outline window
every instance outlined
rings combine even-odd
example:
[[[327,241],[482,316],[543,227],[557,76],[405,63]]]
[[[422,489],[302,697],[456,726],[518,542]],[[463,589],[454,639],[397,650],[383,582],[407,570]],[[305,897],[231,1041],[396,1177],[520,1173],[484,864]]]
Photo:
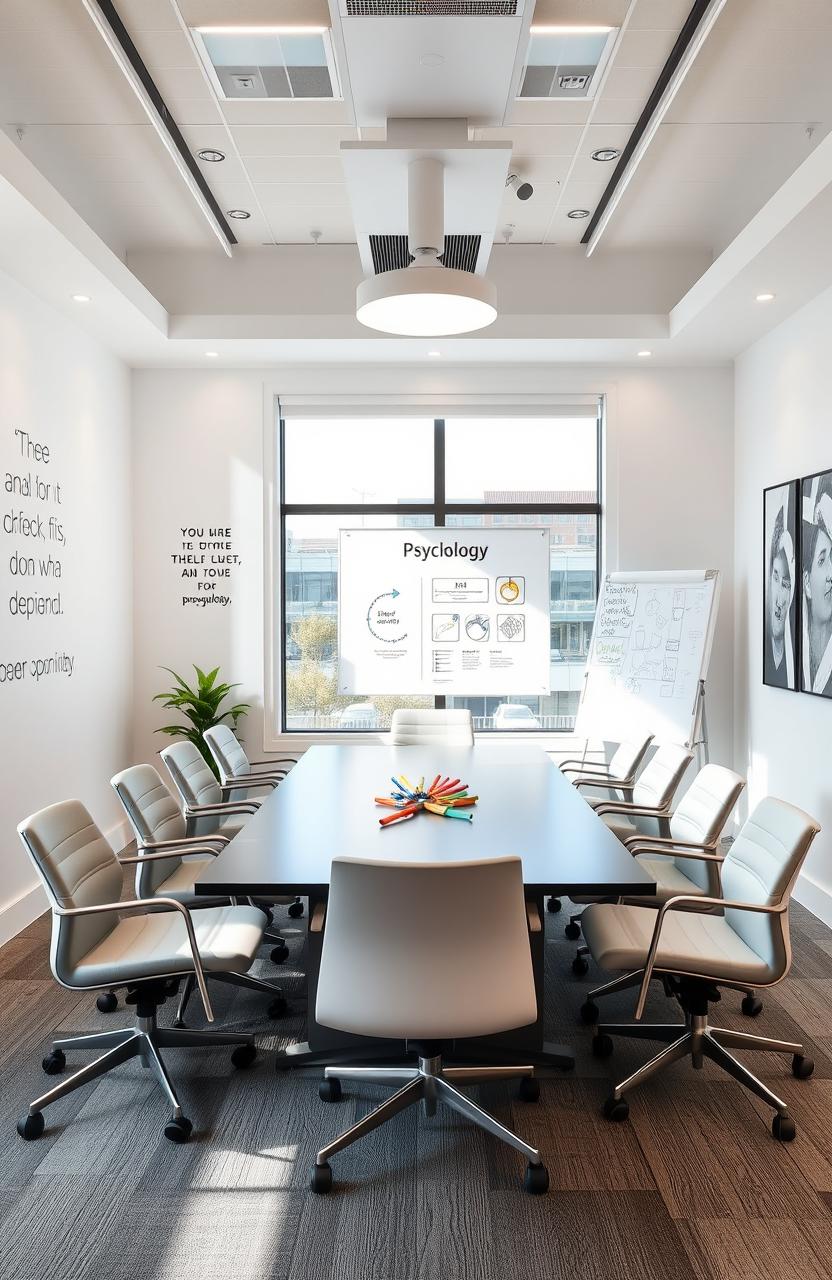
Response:
[[[572,730],[594,618],[600,559],[600,410],[593,405],[541,416],[315,418],[288,414],[279,422],[280,539],[282,574],[281,623],[283,631],[281,727],[284,732],[354,732],[388,729],[395,707],[468,706],[477,730]],[[551,692],[543,697],[425,697],[337,693],[338,544],[341,529],[431,526],[470,528],[544,526],[550,530]]]

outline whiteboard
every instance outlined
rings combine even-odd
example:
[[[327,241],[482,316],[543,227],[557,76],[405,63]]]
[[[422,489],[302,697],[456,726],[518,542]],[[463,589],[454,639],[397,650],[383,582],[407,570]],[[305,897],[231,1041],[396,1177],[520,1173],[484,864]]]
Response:
[[[550,683],[549,568],[549,530],[542,528],[444,528],[346,529],[340,534],[338,609],[338,693],[359,696],[386,694],[534,695],[548,692]]]
[[[706,678],[718,606],[720,580],[717,570],[610,574],[604,581],[599,598],[582,697],[576,723],[576,733],[583,737],[598,737],[617,742],[640,732],[653,734],[657,742],[672,742],[694,746],[700,682]]]

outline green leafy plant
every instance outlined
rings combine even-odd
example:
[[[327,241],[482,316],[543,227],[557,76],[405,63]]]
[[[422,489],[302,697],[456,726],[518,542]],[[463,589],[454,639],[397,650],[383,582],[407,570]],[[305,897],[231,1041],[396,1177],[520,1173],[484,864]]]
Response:
[[[182,713],[189,723],[166,725],[155,731],[171,737],[188,739],[196,746],[214,773],[218,775],[218,770],[203,737],[205,730],[230,718],[232,725],[236,730],[238,719],[249,711],[249,703],[237,703],[222,711],[221,704],[237,685],[217,681],[219,666],[207,674],[194,664],[197,680],[196,688],[192,688],[172,669],[164,667],[175,679],[174,688],[154,695],[153,701],[160,701],[167,708],[174,708]]]

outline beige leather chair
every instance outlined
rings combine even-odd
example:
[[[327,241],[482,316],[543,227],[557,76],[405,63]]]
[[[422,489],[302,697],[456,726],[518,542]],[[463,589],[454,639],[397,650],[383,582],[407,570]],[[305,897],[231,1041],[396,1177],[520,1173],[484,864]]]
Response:
[[[153,766],[141,764],[122,771],[110,780],[135,834],[137,846],[135,891],[138,899],[160,896],[175,898],[193,910],[228,905],[228,899],[197,895],[194,886],[196,880],[228,842],[228,837],[220,833],[202,837],[185,835],[185,822],[164,782]],[[289,1009],[279,987],[247,974],[217,975],[218,980],[260,992],[270,997],[269,1014],[274,1017],[283,1016]],[[288,954],[286,943],[278,931],[268,927],[264,931],[264,941],[275,943],[270,956],[275,963],[282,963]],[[195,984],[190,976],[184,983],[173,1025],[183,1027],[185,1011]],[[114,993],[108,993],[113,999],[104,1004],[100,996],[98,1006],[104,1013],[116,1008]],[[268,915],[268,907],[258,900],[249,904],[257,906]],[[284,903],[293,902],[294,898],[283,898]]]
[[[182,978],[195,977],[209,1023],[215,1021],[207,984],[207,975],[247,974],[261,942],[266,916],[255,907],[222,906],[193,913],[175,897],[156,897],[121,901],[122,865],[80,801],[70,800],[46,808],[23,821],[17,829],[47,894],[52,910],[51,968],[58,983],[75,991],[128,986],[128,1000],[136,1005],[137,1025],[101,1033],[56,1039],[42,1065],[47,1074],[56,1075],[65,1068],[67,1051],[105,1050],[102,1055],[33,1101],[18,1125],[19,1134],[28,1141],[44,1133],[43,1108],[135,1056],[153,1070],[173,1112],[164,1132],[171,1141],[186,1142],[193,1126],[183,1113],[161,1056],[162,1048],[235,1046],[231,1061],[238,1067],[250,1065],[256,1053],[252,1035],[158,1027],[157,1010]]]
[[[653,738],[652,734],[623,741],[618,745],[608,765],[575,758],[555,760],[559,767],[579,790],[589,787],[618,792],[621,799],[632,799],[637,774]],[[601,803],[602,797],[586,797],[591,804]]]
[[[398,709],[393,712],[390,734],[390,742],[392,746],[427,745],[469,747],[474,745],[473,723],[470,709]]]
[[[329,1191],[333,1180],[328,1158],[420,1100],[429,1116],[441,1101],[527,1157],[525,1188],[539,1194],[548,1188],[548,1176],[538,1151],[510,1132],[455,1087],[459,1083],[522,1077],[521,1096],[533,1101],[540,1095],[532,1066],[468,1067],[443,1066],[443,1042],[505,1031],[535,1022],[537,1011],[520,859],[506,858],[491,861],[418,865],[345,859],[333,859],[317,994],[317,1022],[354,1035],[407,1040],[419,1063],[397,1068],[327,1067],[320,1088],[321,1097],[334,1102],[341,1097],[341,1079],[398,1085],[399,1091],[318,1152],[311,1186],[317,1193]]]
[[[292,765],[298,762],[293,758],[282,758],[271,761],[266,760],[250,761],[243,747],[230,727],[222,723],[206,730],[203,737],[218,768],[221,783],[233,788],[231,799],[243,799],[248,791],[259,789],[275,789],[288,773],[288,769],[278,768],[280,764]],[[255,773],[254,769],[266,768],[266,772]]]
[[[601,967],[636,975],[640,986],[634,1024],[597,1024],[592,1047],[597,1057],[610,1055],[615,1034],[666,1043],[664,1050],[615,1087],[603,1108],[609,1119],[624,1120],[630,1111],[624,1095],[677,1059],[690,1055],[694,1068],[700,1068],[706,1057],[774,1109],[772,1134],[783,1142],[795,1137],[795,1126],[785,1103],[729,1052],[728,1046],[791,1054],[793,1075],[805,1080],[815,1067],[800,1045],[709,1025],[708,1005],[719,998],[718,986],[770,986],[782,981],[791,964],[788,912],[791,890],[819,827],[805,812],[775,798],[761,800],[743,826],[721,867],[723,897],[677,894],[666,901],[657,913],[637,905],[593,903],[584,913],[583,928],[590,951]],[[684,1023],[667,1027],[641,1023],[650,980],[662,975],[683,1009]]]
[[[607,802],[595,808],[598,815],[604,818],[656,885],[655,895],[627,900],[660,907],[669,897],[679,893],[720,895],[719,868],[721,857],[718,851],[720,837],[745,785],[744,780],[731,770],[715,764],[707,764],[699,772],[670,818],[667,835],[651,835],[640,831],[629,819],[636,815],[635,807],[618,802]],[[586,947],[579,947],[572,971],[579,976],[587,972]],[[570,940],[579,936],[581,913],[572,916],[565,932]],[[578,904],[586,904],[603,899],[587,895],[577,895],[571,900]]]

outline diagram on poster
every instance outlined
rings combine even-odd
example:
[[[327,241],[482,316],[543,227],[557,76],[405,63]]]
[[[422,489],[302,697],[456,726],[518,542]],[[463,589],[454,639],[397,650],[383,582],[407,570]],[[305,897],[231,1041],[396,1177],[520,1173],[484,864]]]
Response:
[[[358,529],[341,531],[339,567],[339,693],[362,695],[376,693],[423,694],[445,690],[461,694],[547,694],[550,685],[549,536],[547,529],[480,529],[472,531],[438,528],[434,529]]]

